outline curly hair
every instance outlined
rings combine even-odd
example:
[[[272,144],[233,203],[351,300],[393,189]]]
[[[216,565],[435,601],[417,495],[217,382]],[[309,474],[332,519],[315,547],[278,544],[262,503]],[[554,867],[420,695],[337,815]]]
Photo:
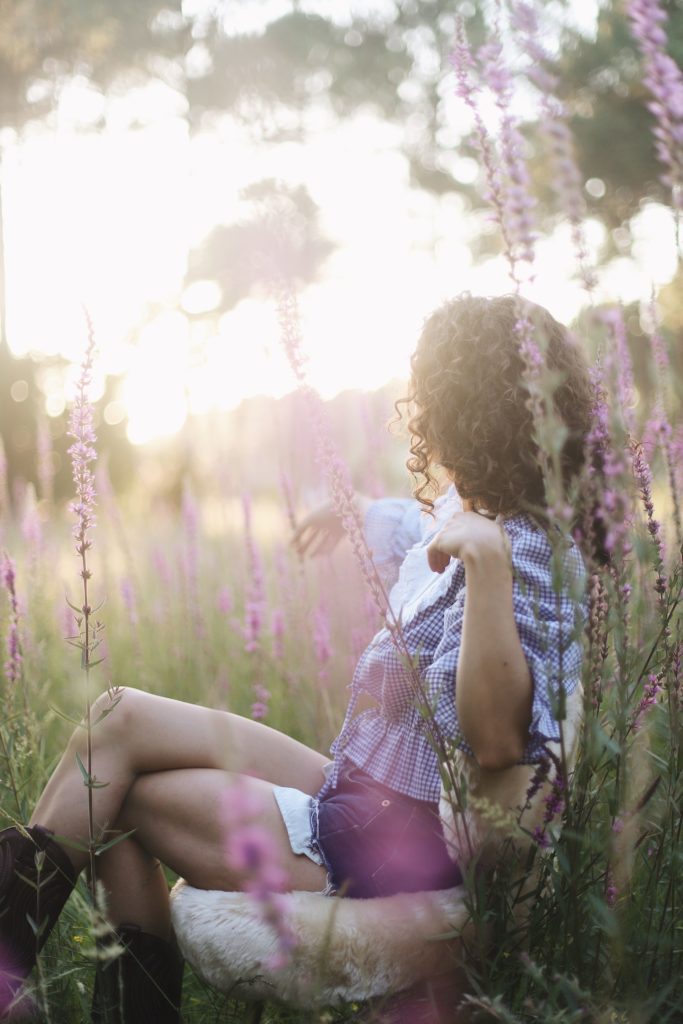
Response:
[[[413,494],[429,511],[434,507],[428,492],[438,492],[434,467],[441,464],[452,476],[461,497],[470,500],[474,508],[498,514],[531,509],[543,512],[545,491],[527,385],[516,325],[522,316],[528,317],[543,345],[545,367],[557,382],[552,401],[568,432],[560,455],[565,489],[584,465],[585,441],[591,426],[592,393],[589,371],[580,348],[568,331],[543,308],[513,295],[486,299],[465,294],[444,304],[427,318],[411,361],[411,393],[395,402],[398,415],[402,419],[401,406],[408,407],[411,442],[407,466],[418,483]]]

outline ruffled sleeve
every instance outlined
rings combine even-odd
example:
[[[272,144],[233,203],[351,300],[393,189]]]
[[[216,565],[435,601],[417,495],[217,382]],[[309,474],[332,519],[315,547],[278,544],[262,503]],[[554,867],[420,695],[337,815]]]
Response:
[[[542,531],[523,530],[516,536],[512,535],[513,587],[513,601],[516,626],[533,682],[532,717],[524,761],[536,761],[545,740],[559,740],[560,696],[572,693],[580,683],[583,655],[582,638],[586,621],[585,570],[581,556],[576,546],[568,539],[560,556],[560,587],[553,582],[551,545]]]
[[[365,537],[373,555],[373,561],[386,586],[391,587],[398,576],[399,569],[408,550],[422,538],[424,516],[416,499],[382,498],[371,503],[365,514],[364,525]]]
[[[583,657],[583,635],[587,613],[585,593],[585,571],[580,553],[571,540],[564,540],[557,586],[553,578],[553,552],[546,534],[526,517],[521,516],[504,524],[511,543],[513,575],[513,611],[520,641],[532,680],[532,715],[528,740],[522,759],[523,764],[539,761],[546,740],[559,740],[560,695],[572,693],[580,683]],[[445,736],[455,738],[466,753],[473,754],[461,733],[455,701],[455,682],[462,638],[466,582],[444,614],[442,637],[431,664],[424,673],[426,688],[436,710],[437,720]]]

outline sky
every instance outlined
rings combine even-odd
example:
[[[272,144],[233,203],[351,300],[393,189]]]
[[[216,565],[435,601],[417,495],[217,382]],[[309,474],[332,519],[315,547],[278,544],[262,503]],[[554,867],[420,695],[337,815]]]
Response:
[[[275,310],[266,299],[248,298],[222,317],[214,336],[197,335],[182,312],[211,302],[211,286],[182,287],[189,251],[218,223],[228,223],[240,217],[240,190],[252,181],[268,177],[306,185],[321,211],[322,229],[336,245],[318,280],[299,295],[310,380],[326,398],[346,388],[375,388],[407,373],[409,357],[424,317],[443,300],[463,290],[496,295],[511,288],[502,256],[475,265],[469,248],[482,223],[455,195],[440,199],[410,187],[407,161],[398,149],[400,131],[364,111],[340,127],[322,112],[307,145],[256,146],[241,126],[227,119],[191,138],[183,114],[183,99],[159,82],[106,102],[106,128],[95,133],[80,130],[102,114],[104,99],[81,81],[64,92],[52,129],[30,129],[22,139],[3,136],[2,191],[6,241],[7,334],[15,354],[60,355],[77,364],[85,344],[83,304],[90,310],[98,341],[101,373],[120,374],[119,397],[103,412],[110,423],[126,418],[129,438],[137,444],[176,432],[190,413],[233,407],[250,394],[283,395],[295,385],[280,345]],[[601,273],[600,298],[647,299],[653,285],[667,281],[676,269],[671,215],[652,205],[636,217],[634,260],[618,260]],[[571,320],[583,302],[566,229],[561,227],[553,237],[538,241],[535,279],[525,286],[525,295],[546,305],[561,320]],[[51,369],[45,376],[47,413],[58,416],[69,399],[76,370],[74,365],[63,374]],[[602,242],[603,227],[588,221],[587,236],[594,249]],[[266,8],[243,3],[241,16],[254,18]],[[460,127],[465,113],[454,98],[452,116]],[[456,155],[463,178],[477,170]],[[148,125],[133,131],[129,124],[133,113]]]

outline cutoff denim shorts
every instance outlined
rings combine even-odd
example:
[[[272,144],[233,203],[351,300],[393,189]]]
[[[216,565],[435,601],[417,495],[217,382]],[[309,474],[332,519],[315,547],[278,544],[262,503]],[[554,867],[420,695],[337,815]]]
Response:
[[[438,813],[438,805],[420,801],[396,792],[377,782],[350,762],[342,772],[336,787],[318,798],[288,787],[275,787],[274,794],[288,832],[292,852],[305,855],[328,871],[327,895],[336,893],[355,898],[368,898],[398,893],[450,888],[463,881],[460,872],[448,855]]]

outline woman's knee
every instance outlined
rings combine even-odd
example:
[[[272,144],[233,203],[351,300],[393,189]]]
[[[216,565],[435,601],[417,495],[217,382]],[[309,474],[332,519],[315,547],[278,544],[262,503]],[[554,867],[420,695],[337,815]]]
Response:
[[[142,717],[147,714],[146,699],[150,696],[135,688],[117,687],[102,692],[91,705],[90,718],[93,746],[98,748],[115,743],[118,749],[123,749],[132,742],[134,734],[140,726]],[[76,734],[82,740],[84,730],[80,728]]]

